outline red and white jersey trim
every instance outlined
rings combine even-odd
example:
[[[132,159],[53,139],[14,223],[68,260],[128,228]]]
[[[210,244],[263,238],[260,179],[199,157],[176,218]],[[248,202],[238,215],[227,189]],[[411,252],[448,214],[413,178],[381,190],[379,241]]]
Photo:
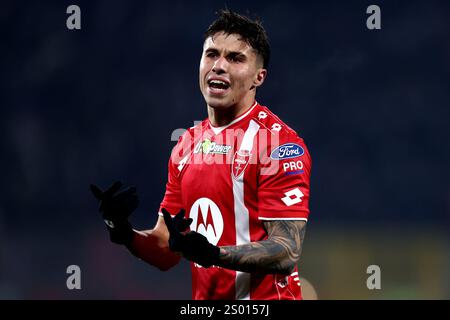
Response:
[[[253,111],[257,104],[256,100],[253,105],[249,109],[249,110],[245,112],[245,113],[238,117],[228,124],[224,126],[218,127],[214,127],[208,119],[208,122],[210,127],[216,135],[222,132],[223,130],[236,123],[243,119]]]

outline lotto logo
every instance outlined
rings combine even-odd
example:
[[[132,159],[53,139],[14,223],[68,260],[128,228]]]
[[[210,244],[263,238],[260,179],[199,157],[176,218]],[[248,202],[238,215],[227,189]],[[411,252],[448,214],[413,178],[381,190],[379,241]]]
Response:
[[[271,128],[272,130],[276,131],[280,131],[282,127],[281,126],[280,124],[276,123],[274,123]]]
[[[260,111],[258,115],[258,118],[259,120],[267,118],[267,113],[266,113],[262,111]]]
[[[304,196],[304,195],[300,190],[299,188],[295,188],[295,189],[289,191],[285,193],[285,197],[281,198],[281,199],[287,206],[291,206],[295,204],[299,203],[303,200],[300,198]]]

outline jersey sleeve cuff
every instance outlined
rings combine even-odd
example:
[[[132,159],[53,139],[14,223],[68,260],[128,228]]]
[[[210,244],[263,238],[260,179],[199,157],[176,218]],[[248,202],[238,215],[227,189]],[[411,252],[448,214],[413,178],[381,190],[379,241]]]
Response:
[[[261,220],[299,220],[308,221],[309,211],[307,210],[286,212],[286,211],[282,212],[278,209],[273,209],[275,210],[260,210],[258,214],[258,219]]]
[[[299,221],[303,221],[307,222],[309,220],[306,218],[298,217],[284,218],[277,216],[279,217],[263,217],[261,216],[257,218],[260,220],[267,221],[284,220]]]

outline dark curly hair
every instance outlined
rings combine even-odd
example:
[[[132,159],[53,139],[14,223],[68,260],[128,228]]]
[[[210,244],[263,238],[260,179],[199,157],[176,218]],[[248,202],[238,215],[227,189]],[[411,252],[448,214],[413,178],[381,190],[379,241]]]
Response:
[[[227,9],[224,9],[218,12],[219,17],[210,25],[204,35],[205,40],[209,37],[221,31],[227,34],[237,34],[241,36],[243,41],[247,42],[262,58],[264,68],[267,68],[270,58],[270,47],[267,34],[259,19],[252,20],[247,17]]]

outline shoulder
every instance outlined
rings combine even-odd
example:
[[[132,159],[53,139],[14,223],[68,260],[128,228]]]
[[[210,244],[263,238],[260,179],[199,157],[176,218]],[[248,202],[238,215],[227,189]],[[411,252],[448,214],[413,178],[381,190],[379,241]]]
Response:
[[[257,122],[260,126],[260,130],[266,130],[284,137],[292,137],[299,136],[296,131],[289,126],[282,120],[273,112],[266,106],[258,105],[252,113],[252,119]]]
[[[206,126],[207,126],[207,119],[204,119],[204,120],[195,124],[195,125],[184,130],[184,132],[179,136],[178,141],[175,147],[176,148],[185,146],[191,144],[194,140],[194,138],[200,135],[204,131]]]
[[[260,127],[258,146],[259,152],[263,163],[269,164],[274,161],[282,166],[284,162],[290,163],[294,160],[301,160],[310,169],[312,161],[311,156],[304,140],[295,130],[290,127],[275,114],[265,106],[258,106],[258,109],[253,111],[252,120],[256,122]]]
[[[260,132],[258,135],[259,139],[257,145],[260,162],[261,176],[275,177],[287,181],[292,181],[298,178],[304,178],[309,177],[312,165],[312,161],[311,156],[304,140],[295,130],[290,127],[268,108],[264,106],[260,106],[259,110],[255,110],[252,120],[258,123]]]
[[[178,163],[182,161],[189,154],[193,147],[194,142],[196,137],[201,137],[201,134],[207,124],[207,119],[197,123],[193,126],[187,129],[185,129],[183,133],[179,136],[178,141],[172,150],[171,155],[171,161],[174,163]]]
[[[207,126],[208,120],[207,118],[200,122],[197,122],[192,126],[186,129],[184,133],[181,135],[180,140],[193,138],[196,134],[196,133],[204,131]]]
[[[274,145],[277,140],[280,144],[292,142],[299,143],[305,147],[305,143],[302,137],[293,129],[282,120],[273,112],[266,106],[258,105],[252,113],[252,119],[260,126],[259,130],[266,131],[268,135],[272,137],[271,142],[272,140]]]

